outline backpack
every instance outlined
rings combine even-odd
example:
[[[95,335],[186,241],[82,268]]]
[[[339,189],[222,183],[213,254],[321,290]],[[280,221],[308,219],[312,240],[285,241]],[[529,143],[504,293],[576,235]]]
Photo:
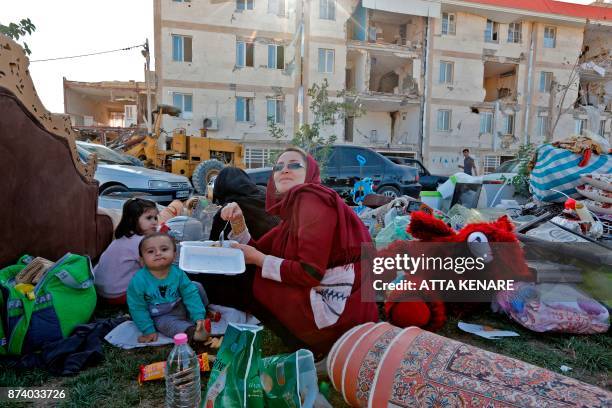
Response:
[[[92,315],[96,305],[96,296],[90,259],[88,257],[67,253],[44,272],[33,288],[24,290],[15,287],[15,277],[35,258],[27,255],[22,256],[17,263],[0,270],[0,355],[20,355],[40,350],[45,343],[68,337],[77,325],[88,322]]]

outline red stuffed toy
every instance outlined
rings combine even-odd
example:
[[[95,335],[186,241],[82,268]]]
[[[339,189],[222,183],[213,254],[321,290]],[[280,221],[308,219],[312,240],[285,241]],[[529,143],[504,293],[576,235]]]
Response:
[[[531,275],[524,260],[523,252],[514,233],[514,226],[506,215],[495,221],[469,224],[459,231],[454,230],[442,221],[424,212],[413,212],[407,230],[417,241],[395,241],[385,249],[378,252],[377,257],[393,257],[397,254],[410,253],[421,253],[425,247],[424,256],[429,257],[483,256],[474,252],[474,247],[480,248],[487,247],[491,252],[486,256],[493,256],[495,267],[485,265],[485,271],[494,279],[531,280]],[[411,297],[409,301],[400,301],[405,294],[398,290],[388,294],[385,309],[389,322],[399,327],[418,326],[428,330],[436,330],[442,327],[446,320],[447,306],[441,301],[429,295],[429,302]],[[442,279],[445,272],[421,269],[411,276],[412,282],[416,279]],[[458,245],[423,246],[423,242],[457,243]],[[489,246],[487,242],[506,242],[512,244],[500,246]],[[386,276],[386,281],[391,282],[394,277]],[[470,245],[477,242],[479,245]]]

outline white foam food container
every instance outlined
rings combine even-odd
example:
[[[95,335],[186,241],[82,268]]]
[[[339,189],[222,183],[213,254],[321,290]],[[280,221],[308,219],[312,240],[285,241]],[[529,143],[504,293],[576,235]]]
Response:
[[[219,247],[213,246],[214,241],[185,241],[181,243],[179,266],[182,270],[191,273],[214,274],[234,275],[243,273],[245,269],[244,253],[238,249],[229,247],[234,241],[225,241],[223,247]]]

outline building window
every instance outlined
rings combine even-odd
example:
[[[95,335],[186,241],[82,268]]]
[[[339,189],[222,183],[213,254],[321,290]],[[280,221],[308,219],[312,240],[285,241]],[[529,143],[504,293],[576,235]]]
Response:
[[[456,27],[455,20],[456,22],[456,17],[454,13],[442,13],[442,28],[441,33],[444,35],[455,35],[456,31]]]
[[[254,8],[254,0],[236,0],[236,10],[240,11],[247,10],[253,10]]]
[[[172,51],[173,61],[186,62],[192,62],[192,38],[190,37],[178,35],[172,35]]]
[[[556,44],[556,28],[552,27],[545,27],[544,32],[544,47],[547,48],[555,48]]]
[[[333,20],[335,20],[335,1],[337,0],[319,0],[320,10],[320,19]]]
[[[580,135],[584,134],[583,133],[587,128],[587,119],[576,119],[575,122],[575,134]]]
[[[547,93],[550,92],[551,85],[552,81],[552,72],[548,72],[542,71],[540,74],[539,92]]]
[[[244,150],[244,163],[247,168],[259,168],[271,165],[272,163],[272,159],[283,150],[278,149],[258,148],[246,147]]]
[[[537,119],[537,136],[542,137],[546,137],[548,133],[549,129],[549,121],[547,116],[538,116]]]
[[[254,67],[254,43],[242,41],[237,41],[236,46],[236,67]]]
[[[438,110],[437,115],[437,130],[440,131],[450,131],[451,110]]]
[[[451,84],[453,80],[453,64],[452,62],[440,61],[439,83],[444,84]]]
[[[480,133],[483,134],[491,134],[493,131],[493,114],[490,112],[484,112],[480,113]]]
[[[110,116],[109,125],[111,127],[123,127],[124,125],[124,113],[122,112],[110,112]]]
[[[496,172],[495,171],[500,165],[501,160],[500,156],[490,156],[488,155],[484,157],[484,174],[488,174]]]
[[[498,23],[491,20],[487,20],[486,24],[485,37],[485,42],[497,43],[499,39],[499,25]]]
[[[334,49],[328,49],[318,48],[318,73],[334,73]]]
[[[284,121],[283,109],[284,105],[282,99],[267,99],[267,120],[277,124],[285,122]]]
[[[286,14],[286,0],[268,0],[268,13],[273,14],[275,14],[279,16],[285,16]]]
[[[274,69],[284,69],[284,46],[280,45],[272,44],[268,44],[268,63],[267,67]]]
[[[250,97],[236,97],[236,122],[254,122],[254,98]]]
[[[515,118],[513,114],[512,114],[505,116],[503,122],[503,134],[506,135],[513,135],[514,133],[514,120]]]
[[[181,118],[186,119],[191,119],[193,111],[193,98],[192,94],[187,94],[174,92],[173,95],[173,105],[181,110]]]
[[[603,137],[605,137],[605,133],[606,121],[604,118],[604,120],[600,120],[600,125],[598,134]]]
[[[510,23],[508,27],[508,43],[521,43],[522,39],[522,24],[520,23]]]

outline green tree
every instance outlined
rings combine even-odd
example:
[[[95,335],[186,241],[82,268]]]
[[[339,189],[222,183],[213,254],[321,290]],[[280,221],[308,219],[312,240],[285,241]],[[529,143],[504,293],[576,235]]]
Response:
[[[31,21],[28,17],[27,19],[23,19],[18,23],[9,23],[8,27],[0,23],[0,33],[5,35],[17,41],[22,37],[24,37],[27,35],[31,35],[36,29],[35,25]],[[23,47],[26,54],[30,56],[31,51],[25,41],[23,41]]]
[[[315,83],[306,91],[310,99],[309,109],[312,113],[313,119],[311,123],[304,123],[297,129],[288,143],[301,148],[314,157],[319,164],[322,176],[324,174],[326,162],[332,146],[337,141],[337,135],[333,134],[326,137],[320,133],[327,127],[335,125],[338,120],[343,120],[348,117],[360,117],[366,112],[357,102],[355,95],[345,90],[339,91],[335,100],[330,99],[328,90],[329,86],[326,78],[321,85]],[[269,118],[268,123],[268,129],[271,136],[280,142],[287,138],[282,127]],[[275,162],[278,156],[274,154],[270,162]]]

